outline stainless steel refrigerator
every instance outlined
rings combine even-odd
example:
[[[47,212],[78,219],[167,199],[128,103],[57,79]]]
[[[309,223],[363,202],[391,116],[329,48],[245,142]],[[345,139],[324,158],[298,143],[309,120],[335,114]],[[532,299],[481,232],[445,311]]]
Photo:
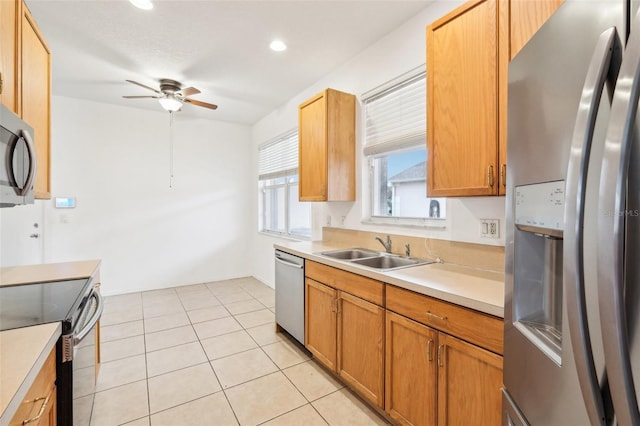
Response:
[[[637,396],[640,389],[640,163],[638,100],[640,89],[640,17],[636,16],[637,3],[620,0],[566,0],[509,65],[508,112],[506,273],[503,425],[574,425],[603,424],[640,425]]]

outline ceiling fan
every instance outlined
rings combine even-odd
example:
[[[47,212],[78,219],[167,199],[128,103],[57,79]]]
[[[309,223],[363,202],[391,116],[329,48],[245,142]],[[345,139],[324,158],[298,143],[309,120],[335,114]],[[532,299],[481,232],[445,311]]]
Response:
[[[162,107],[169,112],[179,111],[182,107],[183,103],[187,103],[214,110],[217,109],[217,105],[188,98],[188,97],[202,92],[194,87],[189,87],[182,89],[181,83],[177,81],[169,79],[160,79],[160,90],[155,89],[135,81],[131,80],[126,81],[152,91],[157,95],[137,96],[123,96],[123,98],[131,99],[150,98],[158,99]]]

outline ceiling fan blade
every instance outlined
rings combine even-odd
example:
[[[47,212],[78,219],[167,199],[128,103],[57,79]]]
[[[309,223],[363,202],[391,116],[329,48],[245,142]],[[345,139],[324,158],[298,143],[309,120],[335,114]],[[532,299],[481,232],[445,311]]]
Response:
[[[192,95],[202,93],[197,88],[193,87],[187,87],[189,88],[181,89],[180,92],[181,96],[185,98]]]
[[[212,104],[204,102],[191,99],[183,99],[184,102],[193,104],[194,105],[214,110],[218,108],[217,105]]]
[[[161,97],[159,96],[154,96],[148,95],[150,96],[123,96],[123,98],[130,99],[135,99],[148,98],[152,98],[157,99]]]
[[[144,88],[152,91],[158,94],[162,94],[163,93],[156,89],[155,89],[140,83],[132,80],[126,80],[126,81]]]

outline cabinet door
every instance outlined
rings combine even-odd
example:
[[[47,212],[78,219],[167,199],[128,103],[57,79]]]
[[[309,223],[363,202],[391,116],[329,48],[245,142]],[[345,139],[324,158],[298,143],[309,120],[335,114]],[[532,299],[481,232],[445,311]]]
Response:
[[[2,90],[0,90],[0,103],[15,113],[19,113],[17,92],[18,72],[18,43],[20,16],[20,0],[0,0],[0,77],[2,84]]]
[[[36,24],[27,8],[23,7],[22,23],[21,56],[22,60],[21,73],[21,99],[22,117],[34,130],[34,142],[36,146],[37,160],[37,168],[34,194],[36,198],[45,199],[50,199],[50,170],[49,166],[50,158],[50,94],[51,90],[50,81],[50,52],[38,29]]]
[[[386,379],[385,386],[386,390],[385,409],[389,416],[402,425],[436,425],[436,382],[437,372],[436,356],[437,332],[430,328],[391,312],[386,311]]]
[[[340,292],[338,302],[338,373],[341,378],[368,400],[379,407],[384,409],[384,309],[376,305],[349,294]]]
[[[311,99],[299,107],[299,201],[325,201],[327,197],[327,102],[324,91],[323,93]]]
[[[305,346],[313,355],[317,360],[332,370],[336,372],[337,356],[337,292],[333,289],[306,277],[305,306]]]
[[[22,402],[18,407],[13,417],[9,422],[9,426],[15,426],[27,424],[40,425],[56,425],[56,403],[57,393],[55,384],[56,378],[56,349],[54,346],[41,369],[38,373],[33,383],[27,392]]]
[[[564,0],[510,0],[510,59],[513,59],[517,54],[532,37],[537,31],[557,9],[562,4]]]
[[[501,356],[495,354],[440,332],[438,339],[438,426],[457,425],[466,426],[472,418],[474,424],[483,425],[501,425],[501,395],[503,362]]]
[[[470,2],[435,22],[427,28],[427,131],[427,147],[428,151],[427,166],[427,192],[430,197],[445,196],[496,195],[497,191],[498,121],[498,13],[496,0],[479,0]]]

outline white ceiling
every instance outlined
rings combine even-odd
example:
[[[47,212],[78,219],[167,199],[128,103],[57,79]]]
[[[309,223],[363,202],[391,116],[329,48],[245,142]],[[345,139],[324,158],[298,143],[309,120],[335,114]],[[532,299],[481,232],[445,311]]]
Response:
[[[397,27],[428,5],[431,1],[379,0],[292,0],[286,1],[154,0],[155,8],[147,11],[137,9],[126,0],[26,0],[52,52],[53,94],[156,110],[162,109],[155,99],[124,100],[121,95],[145,95],[153,93],[124,81],[128,78],[156,88],[160,78],[170,78],[200,89],[202,93],[191,98],[219,105],[218,110],[213,111],[186,104],[180,114],[196,117],[252,124]],[[288,50],[280,53],[271,51],[268,47],[273,38],[280,38],[288,44]]]

